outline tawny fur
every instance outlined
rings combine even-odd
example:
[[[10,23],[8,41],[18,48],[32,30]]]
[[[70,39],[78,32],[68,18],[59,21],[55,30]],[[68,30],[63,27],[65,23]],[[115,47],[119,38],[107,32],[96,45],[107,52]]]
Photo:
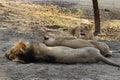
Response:
[[[107,64],[115,66],[120,67],[120,65],[108,59],[101,55],[99,50],[95,48],[91,47],[87,47],[75,49],[63,46],[49,47],[42,43],[38,44],[32,44],[21,41],[19,42],[15,45],[8,51],[7,51],[5,55],[6,55],[7,58],[13,61],[20,62],[24,63],[29,61],[31,60],[31,58],[36,60],[37,61],[44,61],[62,63],[68,64],[79,63],[92,63],[96,62],[101,61]],[[29,59],[30,59],[30,60],[26,60]],[[13,57],[10,57],[11,56]],[[15,60],[16,59],[18,60]]]
[[[43,42],[48,46],[65,46],[73,48],[77,48],[88,47],[94,47],[100,50],[100,51],[102,55],[108,57],[106,56],[111,56],[112,54],[110,51],[110,49],[108,45],[103,42],[101,42],[90,40],[77,39],[73,39],[69,40],[59,37],[60,38],[49,38]]]
[[[92,23],[90,24],[81,24],[81,26],[80,27],[68,28],[68,32],[72,35],[77,37],[78,38],[84,39],[87,40],[94,40],[94,35],[93,28],[93,24]]]
[[[80,27],[77,27],[73,28],[68,28],[68,33],[69,31],[70,35],[74,36],[78,38],[81,38],[80,31]]]
[[[83,31],[84,35],[83,39],[89,40],[93,40],[94,38],[93,25],[94,24],[82,24],[81,30]]]

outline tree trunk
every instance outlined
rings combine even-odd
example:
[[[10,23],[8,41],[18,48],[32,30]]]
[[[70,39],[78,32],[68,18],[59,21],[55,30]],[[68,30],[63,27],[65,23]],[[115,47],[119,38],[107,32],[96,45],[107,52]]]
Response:
[[[95,30],[94,34],[97,35],[98,35],[99,32],[100,34],[100,16],[99,12],[98,1],[96,0],[92,0],[93,3],[94,15],[95,28]]]

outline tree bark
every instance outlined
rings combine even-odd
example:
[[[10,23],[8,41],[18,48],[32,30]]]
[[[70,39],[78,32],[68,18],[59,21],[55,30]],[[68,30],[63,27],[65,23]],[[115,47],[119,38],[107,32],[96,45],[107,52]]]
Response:
[[[100,32],[100,17],[99,10],[98,1],[96,0],[92,0],[93,4],[94,14],[94,18],[95,26],[95,30],[94,35],[98,35]]]

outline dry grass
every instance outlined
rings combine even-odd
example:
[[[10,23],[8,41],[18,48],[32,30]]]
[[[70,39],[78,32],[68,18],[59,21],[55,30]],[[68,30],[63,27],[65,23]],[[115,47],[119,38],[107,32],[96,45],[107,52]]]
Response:
[[[80,25],[80,23],[84,21],[89,22],[89,20],[85,20],[78,18],[80,15],[80,14],[71,13],[70,11],[65,10],[64,11],[62,7],[59,7],[55,5],[54,6],[52,5],[40,5],[28,3],[12,0],[0,0],[1,4],[0,2],[0,21],[1,27],[14,28],[16,28],[20,30],[21,31],[25,31],[30,29],[27,27],[40,27],[38,28],[44,27],[50,25],[48,26],[56,25],[62,27],[69,27],[74,26],[72,27]]]

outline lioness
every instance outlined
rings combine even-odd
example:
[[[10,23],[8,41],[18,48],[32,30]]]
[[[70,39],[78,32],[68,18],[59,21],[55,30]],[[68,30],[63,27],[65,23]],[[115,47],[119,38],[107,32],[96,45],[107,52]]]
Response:
[[[43,61],[52,62],[63,63],[67,64],[78,63],[92,63],[96,62],[101,61],[107,64],[115,66],[120,67],[120,65],[115,63],[101,55],[99,50],[95,48],[91,47],[87,47],[75,49],[63,46],[49,47],[48,48],[45,44],[41,43],[40,44],[28,43],[21,41],[20,41],[17,43],[10,49],[6,52],[5,56],[9,59],[13,61],[25,63],[29,62],[38,61]]]
[[[72,35],[77,37],[78,38],[84,39],[87,40],[94,40],[95,39],[94,36],[93,27],[93,23],[89,24],[82,23],[80,27],[68,28],[68,32]]]
[[[111,54],[110,49],[108,45],[103,42],[94,41],[90,40],[77,39],[73,39],[69,40],[61,37],[53,38],[50,37],[48,38],[49,37],[45,38],[44,43],[48,46],[65,46],[73,48],[77,48],[88,47],[94,47],[100,50],[100,51],[102,55],[107,57],[112,55],[112,52]]]
[[[84,35],[83,39],[88,40],[93,40],[94,38],[93,25],[94,24],[88,24],[90,25],[86,24],[82,24],[82,26],[81,30],[84,34]]]

